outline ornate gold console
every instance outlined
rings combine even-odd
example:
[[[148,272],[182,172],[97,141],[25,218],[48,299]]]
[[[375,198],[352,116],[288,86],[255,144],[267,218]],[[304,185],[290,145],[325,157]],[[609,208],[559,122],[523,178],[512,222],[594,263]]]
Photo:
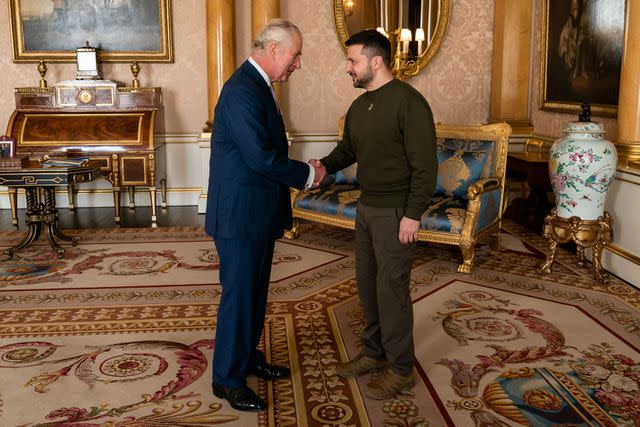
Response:
[[[78,105],[71,105],[60,102],[60,91],[53,88],[16,88],[16,108],[9,121],[7,134],[16,139],[16,154],[28,155],[33,160],[40,160],[44,156],[88,157],[99,162],[103,177],[112,183],[116,224],[120,222],[120,192],[126,187],[129,191],[131,209],[135,187],[145,187],[150,193],[152,212],[152,226],[156,228],[156,192],[159,183],[162,196],[162,208],[166,207],[166,173],[165,144],[156,140],[156,135],[163,133],[162,100],[160,88],[117,88],[116,99],[108,103],[101,103],[102,95],[96,90],[92,91],[82,87],[68,88],[77,92]],[[69,186],[69,206],[74,209],[73,186]],[[12,195],[12,210],[15,205],[15,191]]]

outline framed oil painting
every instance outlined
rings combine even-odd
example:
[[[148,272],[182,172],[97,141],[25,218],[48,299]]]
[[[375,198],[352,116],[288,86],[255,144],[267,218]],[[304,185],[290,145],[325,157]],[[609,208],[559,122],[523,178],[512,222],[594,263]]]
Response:
[[[14,62],[37,62],[41,59],[51,62],[75,62],[76,47],[84,46],[87,41],[99,50],[101,62],[128,62],[134,59],[149,62],[173,62],[171,11],[171,0],[9,0]]]
[[[625,18],[625,0],[543,0],[540,93],[542,110],[579,113],[581,104],[585,102],[591,104],[591,110],[594,115],[613,116],[617,115]]]

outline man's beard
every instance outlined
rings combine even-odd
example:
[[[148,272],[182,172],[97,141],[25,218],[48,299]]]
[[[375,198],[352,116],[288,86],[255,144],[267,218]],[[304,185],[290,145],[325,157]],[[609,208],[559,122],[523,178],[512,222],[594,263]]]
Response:
[[[356,73],[354,79],[352,76],[353,82],[353,86],[356,88],[365,88],[366,90],[366,86],[373,80],[373,74],[371,66],[369,65],[365,73],[362,77],[358,77]]]

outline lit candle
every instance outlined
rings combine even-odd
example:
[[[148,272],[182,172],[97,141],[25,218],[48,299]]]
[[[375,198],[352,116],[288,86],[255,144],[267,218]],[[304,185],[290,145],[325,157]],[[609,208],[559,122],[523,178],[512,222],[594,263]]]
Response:
[[[415,40],[417,41],[418,45],[418,55],[422,55],[422,44],[425,39],[425,37],[424,30],[421,28],[417,28],[415,34]]]
[[[402,49],[403,53],[407,53],[408,52],[409,42],[411,41],[412,37],[411,31],[408,29],[404,28],[401,30],[401,34],[400,38],[402,42]]]
[[[429,44],[431,40],[432,32],[431,26],[432,14],[432,9],[433,5],[432,4],[432,0],[429,0],[428,3],[427,32],[427,43]]]
[[[389,25],[388,14],[388,0],[384,0],[384,23],[383,27],[384,27],[386,31],[387,29],[391,30]]]

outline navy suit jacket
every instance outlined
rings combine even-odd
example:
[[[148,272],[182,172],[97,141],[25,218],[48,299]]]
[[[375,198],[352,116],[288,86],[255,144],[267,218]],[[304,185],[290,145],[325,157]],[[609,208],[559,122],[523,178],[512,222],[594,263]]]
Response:
[[[290,228],[292,220],[289,187],[303,188],[309,175],[309,167],[306,163],[289,159],[284,123],[268,86],[264,79],[250,62],[245,61],[234,73],[224,85],[215,109],[211,143],[210,171],[205,226],[207,233],[214,238],[229,239],[274,239],[282,237],[284,230]]]

